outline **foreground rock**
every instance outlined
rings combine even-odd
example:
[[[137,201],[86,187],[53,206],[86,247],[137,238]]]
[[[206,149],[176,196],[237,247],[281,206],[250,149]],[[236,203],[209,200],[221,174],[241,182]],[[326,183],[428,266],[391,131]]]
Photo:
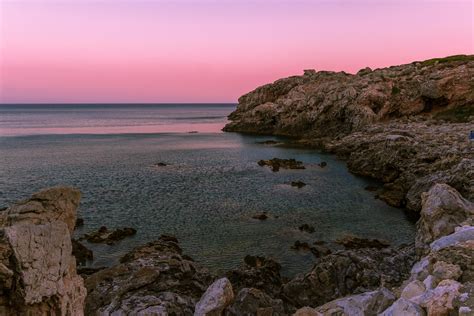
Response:
[[[280,273],[281,268],[280,264],[273,260],[268,258],[256,256],[251,256],[247,255],[244,259],[243,265],[237,269],[226,272],[226,276],[230,281],[237,292],[244,288],[255,288],[263,291],[273,297],[278,297],[280,293],[280,289],[283,283]]]
[[[282,286],[283,296],[296,307],[310,306],[315,307],[337,298],[344,296],[377,289],[381,286],[395,287],[401,284],[409,275],[412,266],[415,261],[415,252],[413,246],[405,246],[397,248],[368,248],[352,250],[341,250],[325,256],[317,262],[309,273],[297,276]]]
[[[115,229],[116,230],[109,230],[106,226],[101,226],[97,231],[89,234],[85,234],[83,238],[84,239],[91,243],[105,243],[111,245],[127,237],[135,235],[137,231],[133,228],[128,227]]]
[[[302,162],[294,159],[286,159],[272,158],[274,159],[266,160],[262,160],[258,161],[258,165],[261,166],[267,166],[271,167],[273,172],[277,172],[281,169],[279,168],[286,169],[305,169],[305,168]]]
[[[132,250],[121,259],[120,264],[110,268],[104,269],[88,277],[85,281],[88,293],[85,311],[87,315],[124,315],[128,314],[155,315],[189,315],[194,313],[196,304],[212,282],[212,278],[207,271],[182,255],[182,251],[177,243],[167,238],[163,238]]]
[[[234,297],[232,286],[230,282],[227,278],[221,278],[213,283],[206,291],[196,305],[194,316],[204,316],[221,315],[224,309],[233,301]]]
[[[29,199],[18,202],[0,213],[0,315],[82,315],[86,293],[82,278],[76,274],[76,262],[72,254],[71,236],[76,222],[76,210],[79,204],[80,192],[76,189],[65,187],[55,187],[36,193]]]

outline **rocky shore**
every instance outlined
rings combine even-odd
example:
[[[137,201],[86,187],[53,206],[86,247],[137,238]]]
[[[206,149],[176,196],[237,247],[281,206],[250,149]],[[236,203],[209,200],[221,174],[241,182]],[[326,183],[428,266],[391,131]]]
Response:
[[[0,315],[320,315],[474,315],[474,144],[468,140],[468,132],[474,129],[474,57],[458,56],[375,70],[364,69],[357,74],[305,71],[305,75],[287,78],[259,88],[242,97],[225,130],[232,131],[299,137],[294,142],[301,146],[316,147],[336,154],[346,159],[351,172],[381,180],[385,184],[377,196],[393,205],[407,208],[418,215],[416,238],[412,244],[393,247],[382,241],[351,238],[337,241],[345,248],[319,252],[314,266],[291,279],[282,277],[279,263],[269,258],[246,255],[240,267],[216,276],[184,254],[176,237],[164,235],[126,254],[117,265],[78,276],[71,237],[76,221],[76,213],[81,193],[74,188],[60,187],[47,189],[0,212]],[[282,168],[301,167],[302,163],[295,161],[262,161],[261,165]],[[113,234],[105,228],[99,232],[100,242]],[[299,229],[311,231],[308,224]]]

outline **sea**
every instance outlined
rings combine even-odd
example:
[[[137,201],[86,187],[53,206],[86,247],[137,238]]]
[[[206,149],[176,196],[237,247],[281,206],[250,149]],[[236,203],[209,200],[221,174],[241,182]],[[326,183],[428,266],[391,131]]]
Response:
[[[412,242],[416,228],[403,210],[391,207],[375,198],[375,194],[364,189],[367,185],[379,185],[373,181],[349,173],[345,163],[333,156],[314,150],[261,144],[266,140],[286,141],[276,137],[221,132],[228,115],[236,108],[235,104],[5,104],[0,107],[0,207],[5,207],[44,188],[61,185],[74,186],[83,193],[78,216],[84,219],[84,225],[76,230],[74,238],[78,238],[103,226],[110,228],[131,227],[137,229],[137,234],[112,245],[83,243],[94,252],[94,260],[86,264],[91,267],[113,266],[128,250],[157,239],[162,234],[176,235],[185,253],[215,273],[239,267],[246,255],[268,256],[282,264],[282,274],[289,277],[308,271],[317,260],[311,253],[290,249],[296,241],[306,242],[325,241],[330,243],[349,234],[363,237],[384,239],[395,245]],[[294,158],[303,162],[307,169],[273,171],[257,164],[260,159]],[[306,223],[316,228],[314,233],[303,232],[297,228]],[[300,188],[290,186],[292,181],[303,181],[307,185]],[[253,216],[265,212],[269,217],[265,220],[256,220]],[[328,164],[324,169],[317,165],[323,161]]]

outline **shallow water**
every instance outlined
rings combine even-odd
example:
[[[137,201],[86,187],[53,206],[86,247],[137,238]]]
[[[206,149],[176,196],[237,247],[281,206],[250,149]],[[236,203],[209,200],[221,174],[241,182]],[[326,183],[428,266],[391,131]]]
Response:
[[[180,133],[118,134],[113,133],[40,135],[37,129],[48,128],[56,124],[50,113],[45,125],[32,129],[34,135],[0,137],[0,206],[25,197],[42,188],[54,185],[70,185],[78,187],[83,193],[79,214],[86,224],[76,232],[77,237],[104,225],[111,228],[125,226],[137,227],[137,235],[113,245],[86,245],[94,250],[95,259],[91,266],[109,265],[133,247],[158,238],[163,233],[176,234],[185,253],[213,270],[224,270],[238,266],[246,254],[271,256],[282,264],[284,274],[291,275],[308,270],[315,261],[312,254],[290,250],[291,245],[296,241],[333,240],[349,233],[368,237],[383,238],[396,244],[413,241],[414,226],[405,216],[403,211],[388,206],[363,188],[370,184],[369,180],[350,175],[343,162],[312,150],[283,148],[262,145],[255,142],[274,138],[216,132],[185,133],[190,130],[199,130],[199,122],[223,127],[225,116],[234,108],[229,106],[206,110],[205,119],[193,118],[186,120],[183,109],[179,109],[185,128]],[[298,159],[303,161],[307,169],[275,172],[257,165],[256,161],[273,157]],[[127,108],[128,114],[133,113],[135,118],[148,117],[149,126],[159,126],[162,122],[156,117],[162,115],[173,126],[173,120],[165,116],[178,116],[170,109],[166,115],[157,107],[148,107],[144,110]],[[8,126],[1,120],[0,130],[10,135],[15,135],[14,129],[24,130],[14,124]],[[314,234],[302,233],[296,228],[305,222],[317,228]],[[270,217],[267,221],[253,220],[251,215],[267,211]],[[304,182],[308,185],[298,190],[288,184],[296,179]],[[191,117],[201,116],[204,111],[194,108]],[[154,166],[158,161],[170,164],[164,168]],[[322,169],[316,164],[325,160],[329,165]],[[93,111],[103,112],[114,111],[112,107]],[[67,120],[68,115],[63,113],[55,118]],[[71,128],[82,128],[77,119]],[[122,116],[122,120],[131,125],[132,132],[136,127]],[[10,121],[20,119],[11,113]],[[105,125],[113,122],[102,118]],[[66,131],[69,122],[62,122]],[[101,113],[105,118],[113,113]],[[35,121],[32,113],[29,119]]]

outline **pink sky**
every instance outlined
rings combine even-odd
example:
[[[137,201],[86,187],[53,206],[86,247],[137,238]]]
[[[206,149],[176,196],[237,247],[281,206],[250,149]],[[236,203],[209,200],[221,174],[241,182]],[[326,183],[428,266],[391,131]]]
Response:
[[[473,2],[469,0],[330,0],[297,1],[257,0],[252,1],[222,0],[177,0],[173,1],[147,0],[0,0],[0,102],[235,102],[239,96],[261,85],[289,75],[301,74],[303,69],[329,70],[354,72],[366,66],[374,68],[456,54],[473,54]]]

